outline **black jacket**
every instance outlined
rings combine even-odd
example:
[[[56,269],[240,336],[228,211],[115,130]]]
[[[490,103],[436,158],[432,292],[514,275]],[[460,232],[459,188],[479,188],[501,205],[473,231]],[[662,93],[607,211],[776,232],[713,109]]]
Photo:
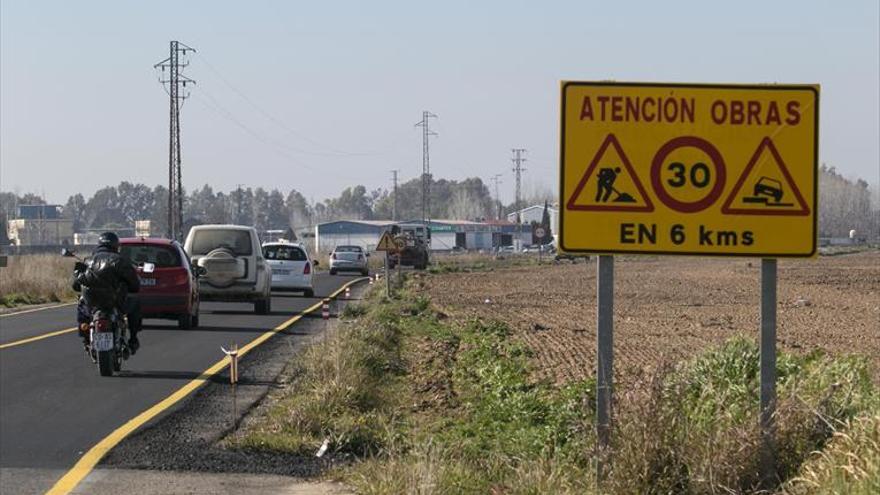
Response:
[[[74,272],[73,290],[78,291],[82,290],[85,297],[90,305],[101,307],[109,307],[121,305],[127,293],[137,293],[140,288],[140,282],[133,264],[130,260],[105,247],[98,247],[83,268]]]

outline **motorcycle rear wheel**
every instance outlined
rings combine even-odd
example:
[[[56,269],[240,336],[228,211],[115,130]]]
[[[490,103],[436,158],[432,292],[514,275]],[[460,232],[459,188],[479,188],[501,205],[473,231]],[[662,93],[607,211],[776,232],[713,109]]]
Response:
[[[113,349],[108,351],[98,351],[98,364],[101,377],[102,376],[112,376],[114,370],[116,359],[115,352]]]

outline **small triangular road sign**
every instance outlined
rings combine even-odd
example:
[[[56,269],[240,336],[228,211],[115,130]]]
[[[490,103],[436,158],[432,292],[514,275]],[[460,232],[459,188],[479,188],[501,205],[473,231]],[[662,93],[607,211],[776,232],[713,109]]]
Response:
[[[390,233],[388,231],[384,232],[377,245],[375,249],[377,251],[388,251],[392,252],[397,251],[397,247]]]
[[[615,135],[610,132],[599,148],[568,201],[566,206],[568,210],[585,211],[613,211],[652,212],[654,207],[634,169]],[[608,150],[613,147],[613,153]]]
[[[773,142],[769,137],[764,137],[724,203],[721,210],[723,214],[758,215],[802,216],[809,215],[810,210]]]

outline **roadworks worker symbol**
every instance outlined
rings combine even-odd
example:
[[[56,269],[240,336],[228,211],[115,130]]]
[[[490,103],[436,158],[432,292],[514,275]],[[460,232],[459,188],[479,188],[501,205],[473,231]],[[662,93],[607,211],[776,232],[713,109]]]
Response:
[[[652,212],[654,208],[620,143],[614,134],[608,134],[588,166],[567,204],[568,210],[593,211],[615,211]]]
[[[781,215],[802,216],[809,215],[810,210],[775,145],[770,137],[765,137],[761,142],[740,176],[722,207],[722,213],[727,214],[762,215]]]

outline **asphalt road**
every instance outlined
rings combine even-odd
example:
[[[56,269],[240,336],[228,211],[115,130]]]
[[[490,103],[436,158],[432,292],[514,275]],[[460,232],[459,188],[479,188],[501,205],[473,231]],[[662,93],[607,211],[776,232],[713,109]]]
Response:
[[[178,330],[175,321],[145,320],[145,328],[139,335],[141,347],[136,356],[123,363],[123,371],[116,377],[102,377],[83,351],[78,335],[73,332],[0,349],[0,493],[45,491],[90,448],[114,430],[190,381],[223,357],[220,346],[228,347],[232,342],[244,345],[327,296],[354,277],[317,274],[315,278],[315,298],[303,298],[298,293],[273,295],[271,315],[254,315],[252,304],[202,302],[201,325],[197,330]],[[74,308],[69,306],[0,318],[0,345],[75,326]],[[174,407],[153,421],[160,421]],[[28,486],[15,486],[26,481]]]

